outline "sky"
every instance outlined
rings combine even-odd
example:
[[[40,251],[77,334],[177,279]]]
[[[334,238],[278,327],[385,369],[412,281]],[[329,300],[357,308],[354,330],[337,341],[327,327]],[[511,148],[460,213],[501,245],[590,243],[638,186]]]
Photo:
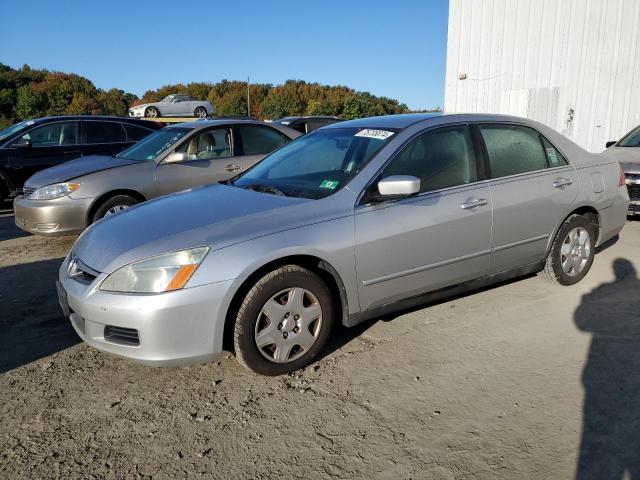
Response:
[[[444,97],[448,0],[353,0],[185,1],[181,2],[158,0],[63,1],[39,0],[17,2],[0,0],[0,62],[15,68],[23,65],[84,75],[104,90],[115,87],[139,95],[168,83],[214,82],[224,79],[278,84],[290,78],[331,85],[345,85],[356,90],[397,99],[415,110],[443,105]]]

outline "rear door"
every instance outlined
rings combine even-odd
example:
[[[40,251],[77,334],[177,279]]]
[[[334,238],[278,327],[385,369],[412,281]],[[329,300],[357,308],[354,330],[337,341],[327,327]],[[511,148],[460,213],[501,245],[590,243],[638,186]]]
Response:
[[[236,170],[245,170],[261,160],[268,154],[284,145],[290,141],[288,137],[277,130],[271,127],[265,125],[245,124],[236,124],[234,128],[237,133],[239,148],[239,152],[241,156],[239,164],[235,164],[229,167],[232,168],[241,167]]]
[[[232,130],[229,126],[218,126],[204,130],[200,130],[192,135],[177,147],[175,151],[186,153],[189,159],[183,162],[167,164],[161,161],[156,170],[156,183],[159,196],[197,186],[214,183],[230,178],[235,175],[235,170],[227,168],[231,164],[239,164],[240,160],[234,157]]]
[[[365,310],[486,275],[489,269],[491,241],[492,211],[489,184],[484,181],[477,147],[474,143],[467,124],[429,130],[414,139],[388,164],[369,189],[355,213],[356,261],[360,307]],[[421,192],[414,197],[377,203],[367,201],[367,196],[377,193],[377,181],[392,175],[411,175],[421,179]]]
[[[34,127],[12,142],[8,147],[12,149],[10,159],[11,167],[15,174],[15,186],[20,189],[25,181],[36,172],[78,157],[82,155],[81,147],[78,143],[79,133],[79,121],[60,121],[48,123]],[[31,142],[31,147],[15,147],[15,145],[27,142]]]
[[[93,154],[96,155],[115,155],[129,146],[133,143],[128,140],[126,130],[121,122],[96,120],[85,120],[81,122],[82,130],[81,137],[83,140],[83,144],[82,148],[85,155]]]
[[[556,227],[563,219],[577,195],[578,189],[576,172],[559,150],[533,128],[523,125],[497,123],[477,125],[478,130],[483,141],[488,159],[487,166],[491,179],[490,184],[494,209],[492,254],[490,273],[496,273],[532,264],[544,259],[548,243]]]

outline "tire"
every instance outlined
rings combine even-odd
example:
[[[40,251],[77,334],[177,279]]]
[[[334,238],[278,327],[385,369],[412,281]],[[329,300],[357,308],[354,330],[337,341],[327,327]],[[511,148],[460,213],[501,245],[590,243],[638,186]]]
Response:
[[[109,198],[100,205],[96,210],[92,218],[92,223],[97,221],[107,216],[109,216],[136,204],[140,202],[136,199],[127,195],[116,195]]]
[[[194,117],[201,118],[206,118],[207,116],[207,110],[203,107],[197,107],[194,111]]]
[[[596,234],[594,224],[583,216],[575,214],[568,217],[561,226],[555,238],[545,262],[544,269],[538,274],[547,281],[564,286],[574,285],[583,279],[591,268],[594,259]]]
[[[157,118],[161,116],[159,111],[158,108],[154,107],[150,107],[146,108],[144,113],[144,117],[149,118]]]
[[[297,265],[286,265],[268,273],[258,280],[245,296],[238,310],[234,327],[234,345],[236,358],[245,367],[259,374],[271,376],[279,375],[300,369],[310,364],[324,346],[331,332],[333,321],[333,301],[327,285],[313,272]],[[260,349],[258,342],[263,342]]]

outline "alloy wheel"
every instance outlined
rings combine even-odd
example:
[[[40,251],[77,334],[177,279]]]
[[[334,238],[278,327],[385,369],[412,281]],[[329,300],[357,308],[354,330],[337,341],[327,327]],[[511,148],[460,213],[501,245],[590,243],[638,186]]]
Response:
[[[561,257],[561,263],[563,271],[568,275],[573,277],[580,274],[585,268],[589,261],[592,247],[590,235],[586,229],[581,227],[574,227],[568,234],[563,243],[560,251]]]

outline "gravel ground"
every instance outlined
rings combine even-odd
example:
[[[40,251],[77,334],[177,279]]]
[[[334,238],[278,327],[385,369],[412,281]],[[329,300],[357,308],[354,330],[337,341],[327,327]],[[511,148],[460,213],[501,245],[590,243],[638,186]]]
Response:
[[[15,228],[10,210],[0,214],[0,478],[8,478],[288,478],[411,478],[458,479],[569,478],[623,478],[623,471],[640,476],[640,298],[640,222],[629,222],[618,241],[600,252],[587,279],[574,287],[558,288],[531,277],[413,311],[388,319],[338,331],[322,359],[301,373],[275,378],[258,377],[240,367],[232,356],[214,364],[168,369],[149,368],[96,351],[82,344],[57,307],[54,283],[58,266],[75,239],[70,237],[50,239],[25,235]]]

